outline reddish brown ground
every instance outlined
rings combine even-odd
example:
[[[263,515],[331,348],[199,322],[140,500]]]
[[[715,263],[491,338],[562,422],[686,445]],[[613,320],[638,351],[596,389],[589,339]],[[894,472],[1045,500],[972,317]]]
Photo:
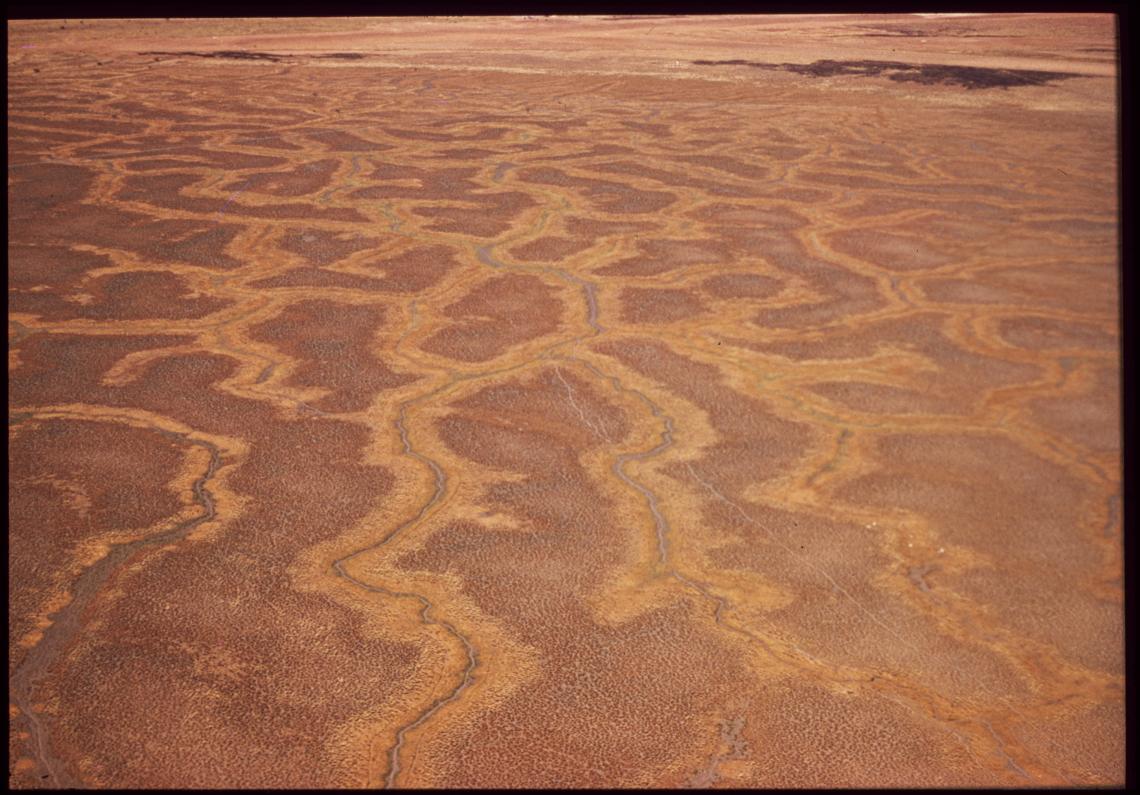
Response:
[[[10,786],[171,787],[1022,786],[1122,784],[1124,732],[1114,35],[1109,16],[897,16],[66,21],[9,23]]]

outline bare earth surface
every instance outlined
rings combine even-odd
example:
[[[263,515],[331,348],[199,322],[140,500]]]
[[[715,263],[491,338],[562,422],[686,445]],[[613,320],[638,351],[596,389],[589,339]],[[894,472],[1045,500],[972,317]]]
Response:
[[[9,22],[9,150],[10,774],[13,787],[834,786],[1013,786],[1123,783],[1124,749],[1114,29],[1111,16],[907,16]]]

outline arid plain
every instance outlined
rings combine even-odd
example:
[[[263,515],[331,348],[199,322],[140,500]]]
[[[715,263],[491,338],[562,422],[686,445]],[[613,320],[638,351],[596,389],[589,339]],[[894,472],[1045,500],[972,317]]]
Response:
[[[9,22],[8,58],[10,775],[13,787],[854,786],[1021,786],[1123,783],[1124,769],[1115,36],[1110,16],[507,18]]]

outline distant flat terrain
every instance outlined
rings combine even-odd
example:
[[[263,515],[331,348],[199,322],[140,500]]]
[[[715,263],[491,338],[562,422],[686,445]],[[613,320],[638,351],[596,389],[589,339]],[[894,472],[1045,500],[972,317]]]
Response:
[[[21,21],[8,23],[10,787],[1012,787],[1123,784],[1124,742],[1115,20],[1098,15],[784,16]]]

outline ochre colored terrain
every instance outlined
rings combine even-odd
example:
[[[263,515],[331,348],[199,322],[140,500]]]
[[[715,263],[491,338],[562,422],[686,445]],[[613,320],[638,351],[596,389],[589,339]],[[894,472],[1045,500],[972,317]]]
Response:
[[[10,784],[15,787],[868,786],[1121,785],[1124,770],[1115,37],[1111,16],[798,17],[32,21],[8,23]]]

